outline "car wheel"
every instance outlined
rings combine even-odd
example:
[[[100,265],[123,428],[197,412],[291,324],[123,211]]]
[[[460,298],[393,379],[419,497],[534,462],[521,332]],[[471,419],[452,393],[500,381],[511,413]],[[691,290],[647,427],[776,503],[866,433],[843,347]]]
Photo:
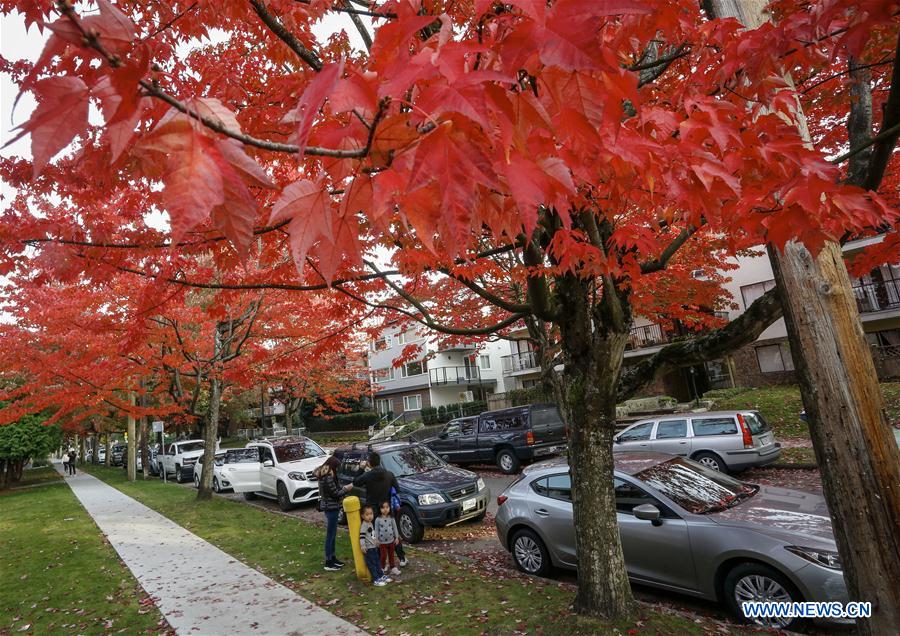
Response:
[[[277,499],[279,507],[282,511],[290,511],[295,507],[289,497],[287,489],[283,483],[279,482],[277,486]]]
[[[804,602],[801,594],[780,572],[768,566],[757,563],[743,563],[732,569],[725,578],[723,585],[725,601],[733,613],[740,619],[760,626],[782,630],[799,631],[808,621],[801,618],[775,618],[761,617],[749,619],[744,616],[740,604],[749,601],[776,602]]]
[[[484,520],[487,510],[483,511],[483,512],[467,521],[469,523],[473,523],[473,524],[482,522]]]
[[[528,529],[521,529],[515,533],[510,544],[513,558],[518,569],[528,574],[539,576],[547,576],[550,572],[552,565],[549,553],[543,542],[536,533]]]
[[[180,465],[176,465],[175,474],[175,479],[178,484],[182,483],[183,479],[182,470]]]
[[[243,492],[244,499],[250,501],[255,500],[257,499],[257,495],[255,493],[251,492],[245,492],[244,494]]]
[[[345,511],[342,509],[339,510],[338,519],[338,524],[342,526],[347,525],[347,519]]]
[[[217,478],[215,477],[214,476],[212,488],[215,493],[220,493],[221,489]]]
[[[702,465],[713,470],[721,472],[727,472],[727,468],[723,461],[716,454],[709,452],[701,452],[694,455],[693,459]]]
[[[195,471],[194,478],[194,483],[195,487],[199,490],[200,486],[200,481],[199,477]]]
[[[424,528],[419,522],[415,514],[409,506],[402,506],[397,520],[399,532],[404,543],[413,544],[420,542],[424,535]]]
[[[501,449],[496,456],[496,464],[501,471],[506,474],[514,474],[518,472],[520,465],[520,461],[510,449]]]

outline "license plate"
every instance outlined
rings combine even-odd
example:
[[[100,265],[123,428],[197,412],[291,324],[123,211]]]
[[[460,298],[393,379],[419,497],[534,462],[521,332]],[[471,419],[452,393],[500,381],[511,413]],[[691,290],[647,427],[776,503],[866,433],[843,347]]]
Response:
[[[462,510],[464,513],[475,509],[476,505],[476,499],[475,498],[464,501],[462,504]]]

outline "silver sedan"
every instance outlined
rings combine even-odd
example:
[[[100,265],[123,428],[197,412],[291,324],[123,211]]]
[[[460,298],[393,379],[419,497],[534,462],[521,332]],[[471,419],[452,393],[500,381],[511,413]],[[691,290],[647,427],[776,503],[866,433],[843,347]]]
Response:
[[[836,601],[846,603],[848,599],[827,507],[821,495],[745,483],[681,457],[651,452],[625,452],[615,454],[615,483],[617,515],[628,575],[632,581],[707,599],[724,601],[739,618],[742,601]],[[569,469],[564,459],[532,465],[499,497],[496,524],[499,539],[521,570],[534,575],[547,575],[554,566],[574,570],[577,564]],[[795,629],[801,626],[802,619],[755,619],[764,626]]]

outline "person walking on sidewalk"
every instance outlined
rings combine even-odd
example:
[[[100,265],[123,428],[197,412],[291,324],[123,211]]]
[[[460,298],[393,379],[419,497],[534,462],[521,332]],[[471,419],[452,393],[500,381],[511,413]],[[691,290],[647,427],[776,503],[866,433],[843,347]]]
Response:
[[[374,512],[372,506],[367,505],[362,508],[359,539],[361,551],[363,552],[366,565],[372,578],[373,585],[378,586],[383,586],[392,581],[386,576],[380,565],[380,553],[378,543],[376,539],[373,522],[374,518]]]
[[[68,467],[70,474],[74,476],[76,474],[76,470],[75,466],[76,462],[76,453],[74,449],[70,449],[68,453]]]
[[[337,470],[340,464],[338,459],[332,456],[327,459],[325,463],[314,471],[318,481],[320,508],[324,513],[326,521],[326,535],[324,548],[325,556],[324,570],[329,571],[336,571],[346,565],[336,557],[336,537],[339,514],[342,507],[342,500],[345,494],[337,479]]]

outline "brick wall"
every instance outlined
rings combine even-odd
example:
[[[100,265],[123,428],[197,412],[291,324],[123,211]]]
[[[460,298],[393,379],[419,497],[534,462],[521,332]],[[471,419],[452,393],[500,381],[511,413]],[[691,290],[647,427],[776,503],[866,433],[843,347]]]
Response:
[[[769,345],[787,343],[787,339],[781,338],[753,342],[731,353],[733,361],[734,381],[736,386],[747,387],[761,387],[796,383],[796,377],[794,371],[768,372],[764,373],[760,371],[759,363],[756,352],[757,347]],[[786,360],[788,348],[784,348],[783,354]]]

